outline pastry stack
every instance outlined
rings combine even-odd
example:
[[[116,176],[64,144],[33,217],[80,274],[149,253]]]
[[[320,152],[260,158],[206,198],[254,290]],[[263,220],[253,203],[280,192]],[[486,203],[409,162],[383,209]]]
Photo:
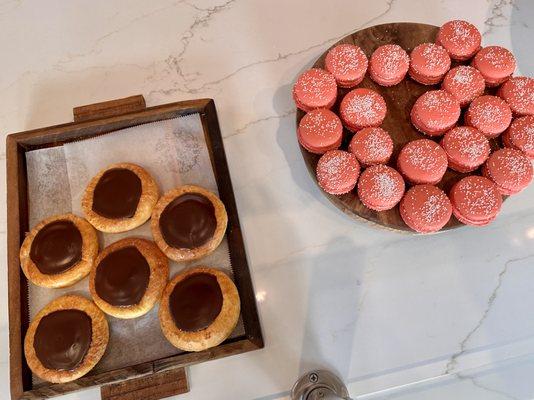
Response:
[[[237,324],[240,312],[240,302],[238,292],[232,280],[218,269],[202,266],[186,269],[169,281],[169,259],[178,262],[187,262],[200,259],[214,251],[222,241],[227,227],[227,215],[224,204],[215,194],[201,187],[189,185],[176,188],[161,196],[155,180],[143,167],[128,162],[108,166],[90,180],[81,201],[85,218],[70,214],[53,216],[42,221],[28,233],[20,250],[21,266],[28,280],[34,284],[51,289],[68,287],[89,275],[88,287],[93,301],[81,296],[72,294],[59,297],[44,307],[31,322],[25,340],[25,354],[29,367],[39,378],[56,383],[68,382],[83,376],[95,366],[104,354],[109,341],[110,331],[105,314],[113,318],[128,319],[141,317],[159,303],[159,317],[163,335],[177,348],[187,351],[200,351],[218,345],[229,336]],[[97,232],[118,233],[129,231],[149,221],[153,240],[132,236],[114,242],[99,252],[99,240]]]

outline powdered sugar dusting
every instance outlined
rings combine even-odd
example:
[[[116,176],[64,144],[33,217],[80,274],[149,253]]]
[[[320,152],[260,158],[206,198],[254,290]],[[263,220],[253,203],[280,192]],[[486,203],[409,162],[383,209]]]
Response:
[[[362,175],[360,184],[358,188],[358,193],[361,199],[365,203],[370,203],[374,206],[376,203],[383,204],[396,204],[401,198],[403,191],[404,183],[401,176],[393,168],[383,165],[375,165],[375,166],[368,168]]]
[[[340,150],[332,150],[324,154],[320,159],[317,165],[316,174],[317,172],[317,179],[320,186],[327,191],[336,190],[346,187],[347,185],[353,187],[355,185],[359,175],[360,169],[358,162],[353,154]]]
[[[422,73],[426,75],[437,76],[443,75],[450,67],[451,61],[447,51],[441,46],[431,43],[424,43],[415,47],[411,55],[411,67],[418,73]]]
[[[529,77],[512,77],[502,86],[499,93],[510,105],[514,111],[520,114],[529,114],[534,113],[534,79]]]
[[[508,136],[510,141],[513,146],[532,155],[534,152],[534,116],[527,116],[518,118],[513,121],[508,132]]]
[[[342,133],[342,127],[341,122],[337,116],[332,111],[321,109],[314,110],[306,114],[301,120],[299,126],[299,131],[301,135],[310,139],[319,140],[319,145],[323,145],[329,143],[334,139],[337,139]]]
[[[367,59],[360,47],[348,44],[342,44],[331,49],[327,55],[326,64],[330,72],[336,75],[346,76],[349,74],[359,75],[367,70]]]
[[[391,155],[393,148],[393,143],[387,132],[380,128],[370,128],[361,131],[354,136],[350,144],[349,148],[357,157],[361,161],[367,164],[386,161]]]
[[[477,176],[469,176],[464,178],[453,187],[452,194],[455,207],[459,210],[461,214],[470,217],[474,217],[478,219],[492,218],[497,214],[500,209],[502,202],[502,198],[495,185],[489,180],[483,177]]]
[[[461,65],[450,70],[445,77],[443,84],[443,88],[454,96],[464,105],[483,93],[485,86],[484,79],[478,70],[470,66]]]
[[[467,127],[456,127],[447,133],[443,140],[443,146],[449,157],[452,158],[455,163],[459,163],[462,165],[467,163],[467,167],[476,167],[482,164],[487,158],[490,152],[490,146],[486,137],[482,134],[473,128]]]
[[[504,148],[493,153],[487,161],[487,171],[492,180],[498,185],[508,189],[519,190],[527,186],[531,181],[533,173],[533,168],[530,159],[519,150]]]
[[[491,96],[482,96],[474,100],[469,107],[466,117],[466,121],[469,125],[481,130],[483,133],[494,133],[498,134],[502,132],[507,128],[511,121],[512,115],[510,108],[505,101],[495,96]]]
[[[337,86],[334,77],[326,71],[314,68],[303,73],[298,79],[294,87],[294,93],[297,99],[306,103],[311,102],[324,102],[329,103],[331,97],[335,98],[337,91]]]
[[[508,50],[500,46],[489,46],[480,50],[475,57],[475,66],[480,69],[480,67],[484,69],[486,65],[492,66],[492,69],[506,72],[506,75],[510,74],[514,71],[515,67],[515,58],[512,53]]]
[[[443,149],[433,141],[426,139],[420,139],[409,143],[402,149],[398,159],[403,171],[407,169],[416,169],[420,171],[429,172],[439,170],[443,170],[443,164],[446,169],[446,161]]]
[[[386,111],[385,101],[377,93],[367,89],[357,89],[348,93],[343,100],[340,110],[343,119],[351,125],[364,126],[370,126],[381,123],[381,122],[385,115]]]
[[[401,73],[406,73],[409,66],[409,57],[405,50],[397,45],[391,44],[389,45],[384,45],[377,48],[371,57],[372,68],[380,76],[387,79],[392,79],[397,77]]]
[[[440,229],[448,220],[451,213],[451,207],[449,199],[441,189],[431,185],[417,185],[408,190],[402,202],[402,206],[410,212],[403,214],[403,218],[408,218],[411,223],[417,226],[423,221],[428,227],[432,227],[438,223]]]

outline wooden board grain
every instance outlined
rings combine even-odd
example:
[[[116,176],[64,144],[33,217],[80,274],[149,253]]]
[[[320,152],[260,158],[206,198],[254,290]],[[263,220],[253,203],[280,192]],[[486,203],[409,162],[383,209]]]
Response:
[[[408,77],[399,84],[392,87],[384,87],[377,84],[367,76],[359,86],[377,91],[387,102],[387,114],[382,126],[392,136],[394,143],[394,152],[389,164],[395,168],[396,158],[401,148],[410,141],[426,137],[415,129],[410,122],[410,111],[417,98],[426,91],[439,89],[439,85],[425,86],[414,81]],[[375,26],[356,32],[344,38],[332,46],[344,43],[355,44],[361,48],[369,58],[374,50],[382,45],[394,43],[399,45],[409,53],[418,44],[426,42],[434,42],[439,28],[431,25],[415,23],[391,23]],[[415,233],[404,222],[400,216],[398,206],[388,211],[377,212],[369,209],[362,204],[354,191],[340,196],[331,195],[322,191],[325,196],[337,207],[350,216],[358,220],[365,220],[393,230]],[[454,183],[466,175],[448,169],[443,179],[437,186],[448,192]],[[320,156],[308,152],[301,146],[302,155],[312,178],[316,182],[315,169]],[[337,113],[340,101],[350,89],[338,88],[338,100],[332,109]],[[344,135],[341,148],[346,149],[353,134],[344,128]],[[443,230],[464,226],[453,216]],[[314,63],[314,67],[324,68],[324,61],[327,51]],[[305,114],[302,110],[297,110],[297,125]],[[498,146],[495,141],[492,146]],[[437,142],[441,138],[434,138]]]
[[[186,373],[184,368],[177,368],[172,370],[152,374],[145,377],[130,380],[126,380],[115,384],[105,385],[101,387],[101,400],[157,400],[189,392],[189,387]]]

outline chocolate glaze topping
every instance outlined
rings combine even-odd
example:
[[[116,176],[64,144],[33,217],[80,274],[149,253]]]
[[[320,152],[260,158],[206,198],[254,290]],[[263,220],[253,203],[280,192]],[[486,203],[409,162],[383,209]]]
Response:
[[[197,273],[189,276],[183,280],[177,283],[170,296],[169,301],[169,305],[172,316],[175,323],[178,328],[184,331],[195,332],[207,328],[214,321],[221,311],[223,300],[222,292],[215,276],[207,273]]]
[[[92,210],[103,217],[112,219],[125,218],[130,218],[135,215],[141,194],[142,190],[142,186],[140,178],[132,171],[128,169],[115,168],[108,170],[102,175],[94,189],[93,198]]]
[[[41,273],[49,275],[61,273],[69,269],[81,260],[83,240],[80,232],[74,223],[68,220],[57,220],[46,225],[38,232],[33,241],[30,250],[30,257]]]
[[[146,259],[136,247],[130,246],[115,251],[109,254],[101,261],[97,267],[95,277],[95,289],[98,295],[106,302],[114,306],[128,306],[136,304],[140,302],[146,291],[149,282],[150,272],[150,268]]]
[[[40,321],[34,336],[34,347],[36,355],[45,368],[57,370],[74,370],[82,361],[89,349],[92,337],[92,322],[90,317],[85,312],[78,310],[72,309],[55,311],[43,317]]]
[[[210,200],[202,195],[194,193],[188,193],[178,197],[168,204],[161,214],[159,223],[162,235],[167,244],[175,248],[186,248],[190,249],[202,246],[212,238],[216,228],[217,224],[214,207]]]

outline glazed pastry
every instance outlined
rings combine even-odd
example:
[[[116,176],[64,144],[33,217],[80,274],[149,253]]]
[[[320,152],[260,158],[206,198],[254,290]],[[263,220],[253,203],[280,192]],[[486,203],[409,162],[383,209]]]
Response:
[[[36,285],[49,288],[57,288],[70,286],[88,275],[98,252],[98,238],[95,230],[87,221],[73,214],[65,214],[51,217],[44,220],[34,227],[26,237],[20,249],[20,260],[22,269],[27,279]]]
[[[88,221],[99,231],[110,233],[124,232],[140,226],[148,220],[158,199],[159,191],[156,183],[149,173],[139,166],[129,163],[118,163],[111,165],[99,172],[96,176],[92,178],[85,191],[82,201],[83,211]]]
[[[25,338],[24,349],[27,362],[31,370],[39,377],[44,380],[55,383],[63,383],[72,381],[81,377],[89,372],[99,361],[105,352],[109,338],[109,330],[107,321],[104,314],[89,300],[83,297],[75,295],[65,295],[54,300],[43,308],[35,317],[29,327]]]
[[[209,191],[198,186],[189,185],[179,187],[168,192],[159,200],[152,213],[151,228],[154,240],[166,256],[175,261],[186,261],[198,259],[214,251],[223,239],[227,224],[227,214],[224,205],[216,195]]]
[[[159,311],[159,317],[162,331],[171,344],[180,349],[187,351],[201,351],[216,346],[225,340],[231,333],[237,324],[240,312],[240,300],[236,286],[226,274],[216,269],[205,267],[197,267],[178,274],[167,286],[163,294]]]
[[[149,312],[160,298],[168,279],[168,261],[165,256],[153,242],[139,238],[126,238],[109,245],[98,256],[91,271],[89,282],[89,287],[93,300],[102,311],[117,318],[136,318]]]

